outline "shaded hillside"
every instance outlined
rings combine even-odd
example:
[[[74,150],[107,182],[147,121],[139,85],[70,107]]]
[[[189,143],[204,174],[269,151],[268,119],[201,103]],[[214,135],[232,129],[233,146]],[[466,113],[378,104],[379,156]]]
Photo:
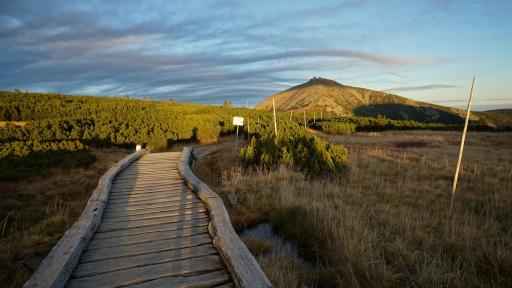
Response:
[[[272,108],[272,98],[274,97],[276,104],[276,109],[282,111],[297,110],[311,112],[315,111],[319,114],[321,109],[326,113],[332,113],[340,115],[346,115],[369,116],[375,117],[381,115],[391,119],[400,120],[412,120],[426,122],[434,122],[455,124],[459,124],[463,122],[464,111],[458,109],[440,106],[428,103],[413,100],[403,97],[383,92],[362,88],[344,85],[332,80],[320,78],[314,78],[305,83],[275,94],[269,97],[257,105],[256,108],[266,110]],[[478,118],[474,115],[473,120]]]

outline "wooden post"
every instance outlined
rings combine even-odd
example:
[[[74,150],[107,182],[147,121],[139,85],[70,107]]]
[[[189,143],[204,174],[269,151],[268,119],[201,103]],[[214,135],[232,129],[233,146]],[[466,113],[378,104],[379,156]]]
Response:
[[[292,121],[292,116],[293,110],[290,110],[290,121]]]
[[[249,142],[250,138],[250,118],[247,118],[247,126],[248,130],[247,137],[248,135],[247,139]]]
[[[449,218],[453,217],[452,216],[454,201],[456,190],[458,178],[459,171],[461,164],[466,133],[467,131],[470,115],[472,99],[474,93],[475,87],[476,78],[474,77],[473,77],[471,89],[468,102],[464,128],[463,131],[460,148],[457,164],[453,183],[449,210]]]
[[[275,133],[276,139],[278,134],[277,125],[276,115],[275,108],[275,102],[273,97],[272,101],[273,99],[273,115],[274,121]]]
[[[321,118],[320,116],[322,122],[323,120],[323,108],[321,108],[321,116],[320,114]]]
[[[314,123],[316,123],[316,112],[314,112]]]
[[[236,135],[235,148],[235,152],[237,151],[238,141],[238,135],[239,129],[239,125],[236,125]]]
[[[304,109],[303,113],[304,125],[305,128],[307,128],[306,121],[306,114]]]

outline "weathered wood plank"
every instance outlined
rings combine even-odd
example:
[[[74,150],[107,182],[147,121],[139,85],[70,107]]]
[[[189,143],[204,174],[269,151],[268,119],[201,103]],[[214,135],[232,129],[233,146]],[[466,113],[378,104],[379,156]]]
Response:
[[[179,222],[173,222],[157,223],[157,224],[118,230],[110,231],[103,231],[105,232],[98,231],[94,236],[93,240],[98,239],[104,239],[116,237],[124,237],[128,236],[161,231],[169,231],[189,228],[193,227],[197,227],[208,226],[209,222],[209,218],[199,218],[195,219]]]
[[[111,195],[108,200],[125,199],[144,199],[144,197],[158,195],[166,195],[181,194],[186,192],[190,193],[191,192],[187,191],[187,187],[182,186],[180,187],[176,187],[173,189],[164,190],[150,191],[144,193],[134,194],[131,195],[126,193],[127,194],[121,194]]]
[[[174,184],[183,184],[183,181],[180,181],[176,180],[174,181],[170,181],[167,183],[160,184],[142,185],[135,185],[129,184],[119,185],[119,184],[114,187],[113,187],[112,191],[114,192],[118,192],[120,190],[124,190],[129,189],[137,191],[138,190],[159,189],[165,188],[166,186]]]
[[[147,183],[138,183],[134,182],[130,183],[117,183],[112,186],[113,190],[117,190],[122,188],[137,189],[144,189],[158,187],[164,187],[171,184],[178,183],[183,183],[182,179],[180,178],[176,178],[174,179],[170,179],[163,181],[155,181]]]
[[[138,215],[120,216],[116,217],[103,217],[102,224],[109,224],[113,223],[130,221],[143,220],[159,218],[167,217],[171,218],[177,216],[206,212],[207,211],[205,207],[198,207],[198,208],[178,210],[164,211],[150,213],[146,214]]]
[[[123,190],[111,191],[111,196],[118,196],[135,195],[133,196],[140,195],[145,195],[149,193],[167,191],[173,191],[177,189],[184,189],[185,186],[184,183],[174,183],[176,184],[169,185],[166,187],[155,189],[132,190],[132,192],[128,189]]]
[[[104,213],[114,213],[126,211],[135,211],[148,209],[152,208],[173,207],[179,207],[193,204],[198,203],[203,203],[199,199],[193,198],[185,201],[160,201],[156,203],[141,205],[126,207],[127,206],[113,207],[109,207],[108,206]]]
[[[205,244],[210,244],[213,242],[209,234],[200,234],[198,235],[170,239],[166,239],[128,245],[112,247],[107,247],[100,249],[88,249],[83,252],[79,262],[84,263],[93,262],[106,259],[140,255],[150,253],[155,253],[161,251],[165,251],[197,246]]]
[[[106,223],[101,225],[98,229],[99,232],[103,232],[120,230],[133,228],[140,227],[149,226],[158,224],[178,222],[182,222],[187,220],[203,218],[207,218],[209,216],[205,213],[193,213],[195,214],[182,215],[175,217],[166,217],[153,219],[132,221],[120,223]]]
[[[118,178],[113,182],[112,183],[113,185],[129,183],[150,183],[162,181],[177,180],[182,178],[172,175],[165,175],[163,176],[155,176],[151,177],[149,176],[142,178],[128,177]]]
[[[198,196],[206,205],[210,213],[211,221],[209,227],[209,231],[213,238],[214,246],[218,249],[233,277],[238,287],[272,287],[270,282],[253,256],[248,249],[235,232],[232,226],[227,212],[221,198],[215,193],[195,175],[191,171],[189,165],[192,150],[189,146],[183,150],[180,162],[178,164],[178,168],[183,177],[190,187],[195,191]]]
[[[204,245],[184,248],[178,250],[162,251],[155,253],[151,253],[134,256],[97,261],[88,263],[78,264],[72,276],[74,278],[82,277],[106,273],[136,267],[162,263],[210,255],[218,255],[218,252],[214,246],[210,244],[206,244]]]
[[[108,205],[125,204],[132,204],[146,202],[155,200],[162,199],[173,201],[181,199],[189,199],[193,198],[193,194],[192,196],[190,192],[172,191],[168,191],[170,192],[164,193],[149,194],[143,198],[139,198],[135,197],[135,198],[128,197],[108,199]]]
[[[105,211],[103,215],[104,219],[109,218],[123,217],[128,216],[132,216],[148,214],[156,212],[171,211],[180,211],[180,210],[184,211],[188,209],[193,209],[202,208],[206,206],[201,202],[194,202],[194,203],[183,205],[168,206],[166,207],[147,208],[142,210],[128,210],[116,212],[109,212]]]
[[[86,287],[88,288],[92,287],[96,288],[125,286],[139,284],[149,281],[171,276],[192,274],[204,272],[215,271],[222,269],[223,265],[218,256],[205,256],[203,257],[193,258],[180,261],[173,261],[159,264],[136,267],[114,272],[96,275],[88,277],[77,278],[71,279],[68,283],[67,287],[72,288]]]
[[[78,261],[81,254],[99,225],[106,201],[108,197],[112,181],[117,174],[133,162],[148,152],[144,150],[140,150],[127,156],[118,162],[103,175],[100,179],[97,187],[90,198],[83,212],[79,218],[65,233],[41,263],[38,268],[32,275],[30,279],[25,283],[24,287],[63,287],[71,274]]]
[[[220,284],[227,282],[230,278],[229,274],[224,270],[221,270],[203,274],[188,276],[178,276],[166,277],[143,283],[137,285],[129,286],[127,287],[134,288],[146,288],[169,287],[213,287]]]
[[[158,231],[140,234],[131,235],[122,237],[109,238],[103,239],[93,239],[88,245],[87,249],[100,249],[106,247],[112,247],[147,242],[157,240],[172,239],[181,237],[190,236],[201,234],[208,233],[208,228],[204,226],[183,228],[178,230]]]
[[[234,283],[232,282],[230,282],[219,286],[215,286],[215,288],[232,288],[236,287]]]
[[[109,207],[114,208],[124,207],[122,208],[134,207],[148,204],[169,203],[175,203],[186,202],[187,200],[191,200],[195,199],[195,197],[191,195],[187,195],[183,196],[171,196],[144,200],[131,203],[109,203]]]

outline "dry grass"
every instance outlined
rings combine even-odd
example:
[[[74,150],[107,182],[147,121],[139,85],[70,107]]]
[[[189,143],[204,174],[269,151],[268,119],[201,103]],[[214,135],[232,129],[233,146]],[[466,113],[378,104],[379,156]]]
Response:
[[[111,148],[94,150],[93,153],[98,160],[87,168],[51,169],[41,176],[36,176],[17,182],[0,182],[0,196],[2,200],[0,206],[0,287],[20,287],[28,278],[64,232],[68,229],[79,216],[92,192],[96,187],[99,179],[109,168],[113,164],[131,152],[127,150]]]
[[[302,255],[316,265],[312,275],[307,273],[297,279],[296,274],[283,272],[290,267],[275,259],[260,263],[277,287],[295,287],[304,283],[314,283],[318,286],[347,287],[512,287],[512,133],[470,133],[467,139],[453,222],[447,219],[447,209],[458,148],[460,133],[448,132],[410,131],[357,134],[350,136],[324,136],[331,141],[345,144],[349,150],[350,168],[346,174],[337,177],[309,179],[301,174],[282,167],[275,171],[253,170],[244,171],[234,166],[229,152],[217,152],[196,165],[195,171],[225,199],[233,221],[238,229],[268,220],[285,235],[296,242]]]
[[[23,126],[27,124],[29,122],[23,121],[0,121],[0,127],[2,127],[6,126],[7,123],[9,123],[19,126]]]

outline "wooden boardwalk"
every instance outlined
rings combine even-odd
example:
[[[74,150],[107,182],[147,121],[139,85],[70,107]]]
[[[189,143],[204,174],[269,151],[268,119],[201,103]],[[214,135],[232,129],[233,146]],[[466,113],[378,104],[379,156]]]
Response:
[[[116,176],[113,182],[101,224],[83,252],[65,287],[181,287],[234,287],[231,277],[218,251],[213,245],[212,238],[208,231],[209,217],[205,205],[185,184],[177,169],[180,152],[146,154]]]

